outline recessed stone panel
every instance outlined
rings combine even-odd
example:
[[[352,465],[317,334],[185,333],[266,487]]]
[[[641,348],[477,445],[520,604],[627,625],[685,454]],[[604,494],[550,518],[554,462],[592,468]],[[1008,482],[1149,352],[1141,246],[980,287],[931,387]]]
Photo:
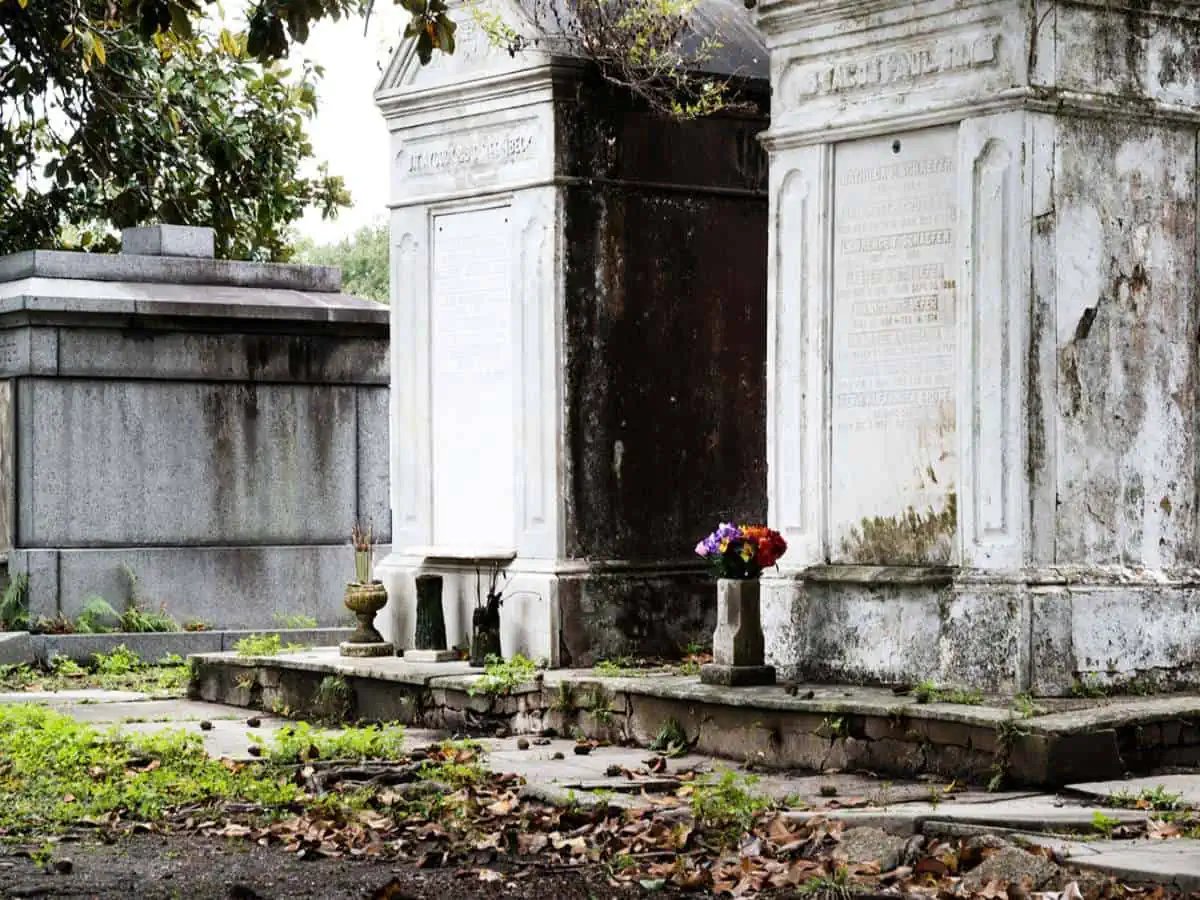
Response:
[[[514,322],[510,268],[510,207],[501,206],[437,216],[433,219],[431,309],[432,354],[433,543],[449,547],[479,546],[511,547],[515,539],[514,436]]]
[[[956,129],[937,128],[839,144],[835,152],[833,231],[832,413],[831,551],[834,562],[900,565],[944,564],[957,561],[955,486],[957,480],[956,419],[957,290]]]

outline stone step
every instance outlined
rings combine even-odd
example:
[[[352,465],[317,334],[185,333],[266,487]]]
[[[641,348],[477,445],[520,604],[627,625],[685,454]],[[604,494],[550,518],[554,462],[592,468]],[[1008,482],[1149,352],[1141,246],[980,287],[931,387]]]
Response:
[[[1057,787],[1074,782],[1111,780],[1164,767],[1200,765],[1200,696],[1186,695],[1049,703],[1025,717],[997,697],[979,705],[923,703],[885,688],[812,685],[739,688],[702,684],[697,676],[650,670],[639,677],[616,677],[591,670],[550,670],[503,696],[481,692],[480,671],[463,662],[415,664],[400,658],[348,659],[327,648],[268,657],[243,657],[228,653],[194,655],[192,697],[269,711],[286,708],[299,714],[312,709],[322,681],[332,676],[346,681],[356,717],[483,735],[502,727],[514,734],[535,734],[550,728],[561,734],[648,745],[670,725],[695,751],[771,768],[800,768],[818,771],[860,770],[905,777],[927,774],[979,784]]]

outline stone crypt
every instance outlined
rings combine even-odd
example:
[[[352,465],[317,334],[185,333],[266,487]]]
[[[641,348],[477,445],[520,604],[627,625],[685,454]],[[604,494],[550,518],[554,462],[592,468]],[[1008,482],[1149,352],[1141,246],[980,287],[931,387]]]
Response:
[[[443,575],[447,641],[463,646],[469,637],[479,571],[486,590],[490,564],[506,565],[511,579],[502,612],[502,650],[565,666],[623,653],[668,654],[712,634],[716,590],[690,549],[719,517],[761,519],[765,512],[766,165],[756,135],[765,128],[766,52],[740,0],[706,0],[697,13],[698,29],[720,30],[724,44],[713,71],[738,74],[753,108],[683,124],[656,117],[614,90],[578,61],[531,50],[513,56],[491,46],[465,7],[457,9],[458,50],[421,67],[408,41],[394,58],[375,96],[391,130],[392,351],[391,501],[394,551],[377,567],[392,596],[380,628],[400,649],[413,647],[415,577],[422,572]],[[714,463],[738,478],[713,478]]]
[[[791,545],[780,572],[762,586],[768,658],[785,676],[886,682],[927,679],[984,689],[1062,696],[1080,680],[1159,689],[1200,683],[1200,543],[1198,539],[1197,132],[1200,121],[1200,8],[1192,4],[1085,0],[760,0],[756,13],[771,55],[770,242],[768,405],[769,518]]]

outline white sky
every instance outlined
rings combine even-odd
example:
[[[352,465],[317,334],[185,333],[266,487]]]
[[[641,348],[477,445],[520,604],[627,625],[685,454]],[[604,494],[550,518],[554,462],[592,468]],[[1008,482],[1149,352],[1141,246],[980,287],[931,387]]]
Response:
[[[299,232],[321,244],[336,240],[367,224],[385,219],[389,184],[387,130],[373,100],[373,92],[389,57],[388,46],[398,45],[406,14],[390,0],[376,0],[366,36],[362,18],[354,17],[337,22],[324,21],[314,26],[307,43],[293,47],[292,58],[307,58],[325,67],[325,75],[319,86],[319,112],[308,128],[317,160],[328,162],[331,173],[343,176],[352,196],[352,206],[343,210],[336,220],[322,221],[319,212],[312,211],[296,225]]]

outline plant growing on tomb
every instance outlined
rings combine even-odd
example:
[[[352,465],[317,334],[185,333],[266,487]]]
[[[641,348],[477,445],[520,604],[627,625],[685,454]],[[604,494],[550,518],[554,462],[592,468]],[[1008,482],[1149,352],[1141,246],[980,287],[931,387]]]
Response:
[[[531,49],[591,61],[606,82],[625,89],[657,113],[681,120],[694,119],[736,106],[736,77],[705,72],[725,45],[720,27],[698,16],[699,0],[629,0],[616,4],[600,0],[580,0],[566,5],[549,0],[521,0],[519,25],[478,2],[470,2],[473,24],[486,35],[491,43],[513,55]]]
[[[760,577],[764,569],[776,565],[787,549],[786,542],[780,533],[765,526],[737,525],[730,523],[721,523],[715,531],[696,545],[695,553],[707,561],[718,578],[747,580]]]
[[[537,663],[518,653],[511,660],[506,661],[497,656],[488,657],[485,673],[476,684],[471,685],[468,689],[468,693],[473,696],[480,693],[492,695],[507,695],[520,686],[534,681],[537,675]]]
[[[13,576],[0,598],[0,631],[23,631],[29,628],[28,574],[21,573]]]

